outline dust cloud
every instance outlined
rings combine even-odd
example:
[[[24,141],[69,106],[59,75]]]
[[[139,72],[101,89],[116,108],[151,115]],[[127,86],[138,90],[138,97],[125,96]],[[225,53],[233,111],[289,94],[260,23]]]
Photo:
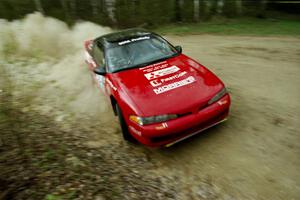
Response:
[[[29,88],[35,87],[35,92],[32,96],[32,106],[46,114],[52,113],[56,116],[58,121],[64,120],[65,117],[71,115],[86,115],[94,113],[97,109],[97,113],[106,112],[107,108],[104,98],[95,88],[84,61],[84,52],[83,44],[85,40],[92,39],[111,32],[110,28],[100,26],[90,22],[78,22],[74,26],[70,27],[65,23],[54,18],[46,17],[39,13],[34,13],[28,15],[23,19],[10,22],[5,20],[0,20],[0,52],[1,64],[6,66],[18,88],[15,92],[21,94],[29,92]]]
[[[107,33],[112,32],[110,28],[100,26],[90,22],[82,22],[76,23],[73,27],[69,28],[66,23],[50,17],[45,17],[39,13],[28,14],[24,19],[10,22],[3,20],[0,21],[1,33],[0,31],[1,41],[1,54],[2,56],[8,53],[18,54],[24,56],[43,57],[62,58],[82,50],[83,41],[97,37]]]

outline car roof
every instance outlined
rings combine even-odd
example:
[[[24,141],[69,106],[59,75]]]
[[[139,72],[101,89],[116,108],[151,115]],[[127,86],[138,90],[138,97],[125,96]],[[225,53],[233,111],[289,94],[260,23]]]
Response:
[[[144,29],[138,28],[134,28],[132,29],[128,29],[120,31],[107,34],[99,37],[94,40],[100,47],[108,48],[109,47],[114,43],[122,41],[133,38],[147,36],[155,33],[148,31]]]

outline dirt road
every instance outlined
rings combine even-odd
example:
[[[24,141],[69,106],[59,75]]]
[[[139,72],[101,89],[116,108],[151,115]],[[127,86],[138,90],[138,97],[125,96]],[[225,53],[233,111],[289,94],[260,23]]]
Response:
[[[300,199],[300,143],[300,40],[291,38],[271,38],[212,36],[188,36],[186,37],[169,37],[173,41],[180,41],[186,54],[197,59],[224,80],[232,96],[232,107],[229,121],[202,134],[163,152],[157,152],[153,153],[162,160],[162,167],[167,171],[171,169],[178,173],[182,173],[182,177],[187,188],[193,188],[196,184],[193,178],[208,179],[225,193],[232,195],[240,199]]]
[[[174,196],[169,198],[184,199],[221,199],[292,200],[300,199],[300,61],[300,38],[284,37],[252,37],[199,35],[183,36],[165,36],[175,45],[182,45],[185,54],[194,58],[215,73],[225,82],[232,97],[232,107],[230,117],[228,121],[167,149],[151,149],[138,145],[130,145],[122,140],[117,121],[113,116],[109,105],[93,84],[84,63],[80,45],[82,44],[80,33],[87,37],[87,32],[95,34],[101,30],[96,25],[82,24],[70,31],[59,23],[61,32],[69,31],[73,38],[76,44],[63,39],[65,45],[74,46],[74,51],[67,48],[61,53],[52,50],[54,44],[44,43],[49,49],[42,48],[39,52],[45,56],[35,57],[28,59],[27,52],[18,47],[19,60],[7,59],[2,65],[10,75],[14,86],[13,94],[17,102],[27,102],[22,108],[22,112],[26,113],[35,112],[49,117],[67,134],[73,134],[75,129],[85,130],[83,146],[94,149],[109,148],[117,150],[113,152],[117,159],[122,159],[123,154],[130,153],[146,158],[146,162],[152,166],[144,169],[138,169],[142,176],[165,177],[174,180],[161,183],[161,189],[165,184],[174,189]],[[101,29],[106,31],[110,29]]]

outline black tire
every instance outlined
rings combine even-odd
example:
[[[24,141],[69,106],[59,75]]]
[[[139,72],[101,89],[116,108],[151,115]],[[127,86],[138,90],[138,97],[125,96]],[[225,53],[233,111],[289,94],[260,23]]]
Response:
[[[121,127],[123,138],[127,141],[132,142],[136,142],[136,141],[133,136],[132,136],[128,130],[128,127],[125,120],[124,119],[121,108],[120,108],[118,104],[116,102],[115,106],[117,115],[118,115],[119,121]]]

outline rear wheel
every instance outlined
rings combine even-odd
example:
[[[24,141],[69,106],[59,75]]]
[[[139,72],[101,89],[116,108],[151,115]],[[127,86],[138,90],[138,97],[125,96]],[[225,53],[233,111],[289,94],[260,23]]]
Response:
[[[119,120],[122,132],[123,138],[128,141],[130,142],[134,142],[136,141],[132,135],[130,133],[128,129],[128,127],[122,113],[122,111],[118,104],[116,102],[115,106],[117,115],[118,115]]]

